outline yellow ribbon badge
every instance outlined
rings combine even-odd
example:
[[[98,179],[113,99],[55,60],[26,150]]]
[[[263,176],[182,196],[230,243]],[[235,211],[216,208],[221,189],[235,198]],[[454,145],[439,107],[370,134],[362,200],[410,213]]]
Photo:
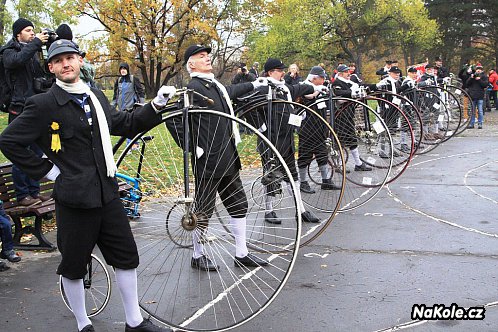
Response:
[[[57,153],[60,149],[61,151],[61,143],[59,133],[59,124],[56,122],[52,122],[51,126],[50,126],[52,134],[51,145],[51,150],[56,152]]]

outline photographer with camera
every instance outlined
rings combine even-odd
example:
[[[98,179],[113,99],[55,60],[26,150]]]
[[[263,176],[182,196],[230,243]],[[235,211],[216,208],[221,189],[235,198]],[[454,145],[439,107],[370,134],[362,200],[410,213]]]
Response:
[[[256,76],[250,72],[249,72],[245,63],[240,63],[237,72],[236,76],[232,79],[231,84],[235,84],[252,82],[256,80]]]
[[[470,72],[468,77],[464,83],[464,86],[472,99],[471,118],[470,122],[467,128],[474,129],[475,119],[475,111],[477,107],[478,113],[478,129],[482,129],[483,125],[483,106],[485,93],[488,83],[488,79],[487,75],[483,72],[483,68],[479,63],[475,67],[475,71]]]
[[[28,20],[23,18],[19,18],[12,24],[13,37],[5,46],[0,49],[3,63],[6,83],[11,93],[11,100],[8,109],[10,123],[22,112],[26,99],[40,92],[35,89],[35,81],[45,75],[39,61],[38,52],[41,52],[42,47],[49,39],[49,34],[46,32],[35,33],[34,24]],[[25,206],[31,206],[42,202],[51,198],[39,194],[40,189],[39,182],[30,178],[13,163],[12,173],[16,194],[18,204]],[[32,145],[30,149],[40,156],[43,155],[41,151],[36,145]]]

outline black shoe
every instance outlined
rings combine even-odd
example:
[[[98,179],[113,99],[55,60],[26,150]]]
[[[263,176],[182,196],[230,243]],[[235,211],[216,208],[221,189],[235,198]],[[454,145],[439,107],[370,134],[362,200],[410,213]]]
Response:
[[[242,266],[249,267],[253,267],[266,266],[268,265],[268,261],[260,258],[256,256],[249,253],[246,256],[241,258],[237,257],[234,258],[234,265],[237,267],[244,267]]]
[[[483,129],[482,125],[478,125],[478,129]]]
[[[400,149],[402,152],[407,153],[411,153],[411,149],[409,148],[407,144],[401,144]]]
[[[279,219],[274,211],[272,211],[268,213],[265,213],[265,222],[272,224],[280,224],[282,223],[280,219]]]
[[[343,189],[339,186],[335,185],[331,179],[322,179],[321,189],[324,190],[340,190]]]
[[[304,181],[300,183],[300,191],[306,193],[310,194],[314,194],[315,192],[316,191],[312,189],[307,181]]]
[[[0,272],[2,272],[10,269],[10,268],[5,262],[1,261],[0,262]]]
[[[468,124],[467,129],[474,129],[474,125],[469,125]]]
[[[171,332],[174,331],[168,328],[160,327],[159,327],[155,325],[148,319],[144,319],[141,324],[137,326],[132,328],[127,323],[125,326],[125,332]]]
[[[214,271],[218,270],[219,266],[218,266],[211,261],[207,256],[204,255],[198,258],[192,258],[191,261],[191,267],[197,269],[205,271]]]
[[[372,168],[368,166],[364,163],[363,162],[360,166],[356,165],[355,166],[354,170],[357,171],[372,171]]]
[[[16,254],[14,250],[12,250],[5,252],[1,252],[0,254],[0,258],[6,259],[11,262],[17,262],[21,261],[21,257]]]
[[[313,213],[309,211],[306,211],[302,213],[301,218],[302,216],[302,221],[308,223],[319,223],[320,221],[320,219],[316,217]]]
[[[380,150],[379,153],[379,157],[383,159],[388,159],[390,157],[387,153],[382,150]],[[356,166],[355,169],[356,171]],[[363,163],[362,165],[364,165]]]
[[[95,330],[91,324],[90,324],[88,325],[87,325],[80,331],[78,332],[95,332]]]

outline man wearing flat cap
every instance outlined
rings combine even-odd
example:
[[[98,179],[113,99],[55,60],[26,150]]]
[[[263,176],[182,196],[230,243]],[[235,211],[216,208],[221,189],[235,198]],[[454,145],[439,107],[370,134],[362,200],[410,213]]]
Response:
[[[199,115],[191,114],[191,163],[195,181],[195,214],[207,224],[214,210],[217,192],[230,216],[229,226],[235,240],[235,249],[234,262],[236,267],[257,267],[267,265],[267,261],[248,252],[246,241],[246,216],[248,205],[246,194],[243,187],[239,172],[241,164],[236,145],[241,142],[240,134],[236,124],[228,119],[213,115],[202,114],[202,121],[198,120]],[[215,79],[210,57],[211,47],[200,45],[191,45],[186,51],[184,57],[186,68],[191,78],[186,88],[194,90],[205,98],[193,94],[193,104],[200,107],[204,107],[228,114],[235,115],[231,100],[247,93],[266,82],[262,79],[255,81],[231,85],[226,87]],[[205,271],[215,271],[220,268],[205,252],[203,242],[203,229],[201,227],[192,232],[193,252],[190,266],[194,269]],[[182,124],[169,122],[167,126],[176,142],[183,146]]]
[[[384,67],[376,71],[376,75],[377,75],[381,76],[381,80],[382,79],[389,74],[388,73],[388,72],[392,65],[392,61],[390,60],[386,60],[385,63],[386,63]]]
[[[284,178],[288,190],[292,192],[290,181],[294,181],[297,187],[299,179],[295,161],[295,147],[294,134],[299,122],[293,120],[297,116],[293,107],[287,104],[273,104],[271,126],[264,133],[274,145],[285,161],[292,175],[292,179]],[[278,89],[273,90],[276,100],[283,100],[292,101],[299,97],[309,94],[320,88],[317,86],[306,84],[297,84],[291,85],[285,83],[284,76],[286,67],[280,59],[273,58],[269,58],[264,65],[264,70],[270,83]],[[265,218],[265,222],[273,224],[282,224],[280,220],[273,208],[273,201],[272,190],[267,186],[265,189],[265,205],[266,209]],[[298,190],[298,196],[295,201],[300,205],[302,211],[302,222],[317,223],[321,221],[310,211],[306,211]],[[259,110],[261,118],[264,122],[267,118],[267,110],[265,106]],[[268,95],[268,86],[259,88],[261,94]]]
[[[401,70],[398,66],[391,66],[388,72],[388,76],[379,82],[376,87],[391,92],[383,95],[382,98],[388,102],[379,102],[380,113],[390,131],[395,133],[398,129],[399,109],[396,109],[396,100],[400,100],[395,96],[411,88],[411,86],[407,84],[402,85],[400,80]],[[386,151],[385,136],[380,137],[381,144],[379,154],[380,157],[385,159],[390,158],[390,151]],[[400,151],[407,153],[411,152],[411,147],[408,146],[406,136],[406,132],[401,131],[401,142]],[[395,150],[393,152],[393,157],[398,157],[403,156]],[[397,106],[401,105],[399,102]]]
[[[9,118],[9,124],[22,112],[26,99],[36,94],[34,83],[35,78],[40,78],[44,76],[44,72],[40,64],[38,54],[41,50],[42,45],[48,41],[48,34],[44,33],[39,33],[35,34],[33,23],[23,18],[19,18],[12,24],[13,35],[11,40],[4,46],[0,49],[0,53],[3,57],[3,63],[5,70],[5,79],[10,91],[2,91],[3,95],[11,94],[10,105],[8,106]],[[15,187],[17,201],[20,206],[31,206],[37,204],[50,198],[39,194],[40,190],[39,182],[32,179],[19,169],[19,167],[14,163],[12,169],[13,182]],[[42,154],[37,146],[35,144],[30,148],[41,156]]]
[[[354,170],[357,171],[372,171],[371,167],[361,161],[359,152],[357,139],[354,124],[354,112],[342,112],[336,115],[334,126],[337,136],[343,147],[349,147],[355,165]],[[346,64],[342,64],[337,67],[337,74],[335,79],[331,86],[335,95],[348,98],[357,98],[361,96],[360,86],[350,79],[350,69]],[[376,85],[367,85],[370,89],[374,90]],[[341,108],[337,107],[336,110]]]
[[[316,192],[310,185],[308,181],[308,168],[314,158],[318,165],[322,177],[321,190],[341,190],[340,186],[335,185],[330,177],[331,171],[328,164],[328,149],[325,142],[330,135],[327,125],[314,114],[308,114],[302,122],[299,132],[298,155],[298,161],[297,159],[301,192],[312,194]],[[303,103],[308,106],[313,105],[312,108],[322,119],[327,119],[327,105],[324,103],[315,104],[315,101],[320,98],[322,93],[327,93],[328,89],[324,85],[327,75],[322,67],[314,65],[311,69],[304,83],[311,85],[316,86],[315,92],[304,96]]]
[[[442,109],[439,104],[439,100],[436,100],[432,95],[428,94],[423,97],[426,99],[425,104],[426,109],[422,111],[424,139],[431,141],[444,139],[445,135],[440,133],[439,132],[439,125],[437,121],[432,119],[432,117],[437,119]],[[417,85],[418,87],[434,93],[437,96],[439,96],[438,85],[443,81],[437,77],[435,67],[433,64],[429,63],[425,65],[425,73],[421,76]],[[431,115],[430,119],[427,117]]]
[[[157,327],[141,315],[138,302],[136,268],[139,262],[138,252],[123,204],[119,196],[110,134],[131,137],[160,123],[162,117],[156,110],[167,103],[166,95],[171,96],[176,90],[172,87],[161,87],[154,101],[131,113],[113,111],[105,95],[99,90],[91,88],[80,80],[79,75],[83,61],[78,48],[72,41],[60,39],[52,43],[47,53],[48,69],[56,76],[56,83],[46,92],[27,99],[23,112],[6,128],[0,137],[0,149],[6,157],[16,164],[29,176],[35,179],[45,178],[55,181],[53,193],[57,218],[57,244],[63,258],[56,272],[61,275],[65,293],[77,322],[78,331],[88,332],[95,331],[87,315],[83,279],[94,248],[97,244],[107,263],[114,268],[116,280],[121,296],[126,317],[125,332],[140,331],[157,332],[170,330]],[[39,146],[47,158],[42,158],[27,147],[35,143]]]

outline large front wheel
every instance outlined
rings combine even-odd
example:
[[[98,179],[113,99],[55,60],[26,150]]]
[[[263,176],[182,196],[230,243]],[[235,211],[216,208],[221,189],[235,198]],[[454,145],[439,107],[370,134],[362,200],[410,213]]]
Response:
[[[145,150],[128,153],[133,144],[119,149],[118,172],[135,176],[139,167],[141,192],[147,193],[140,202],[141,217],[139,222],[132,223],[132,230],[139,250],[140,264],[137,270],[140,307],[150,315],[167,325],[186,331],[221,331],[239,326],[257,315],[273,301],[284,285],[293,267],[300,242],[300,210],[296,203],[296,189],[294,183],[286,181],[291,175],[283,160],[274,147],[261,133],[243,121],[224,113],[206,110],[188,110],[189,153],[184,156],[185,137],[182,132],[184,118],[181,112],[167,114],[160,125],[135,137],[135,142],[143,136],[154,136],[148,143]],[[245,241],[250,253],[269,262],[268,266],[248,267],[235,263],[237,245],[234,228],[245,214]],[[249,195],[264,195],[278,189],[280,204],[273,207],[281,223],[275,224],[267,222],[265,207],[258,204],[263,198],[249,199]],[[192,260],[195,251],[202,246],[204,252],[218,268],[212,271],[201,270]],[[236,123],[241,133],[241,142],[235,147],[232,128]],[[262,174],[266,190],[253,191],[255,180],[260,187]],[[203,163],[206,159],[217,155],[226,157]],[[199,179],[203,179],[203,190],[199,188]],[[185,170],[186,161],[191,165]],[[225,164],[221,159],[232,161]],[[203,131],[207,125],[210,131]]]

